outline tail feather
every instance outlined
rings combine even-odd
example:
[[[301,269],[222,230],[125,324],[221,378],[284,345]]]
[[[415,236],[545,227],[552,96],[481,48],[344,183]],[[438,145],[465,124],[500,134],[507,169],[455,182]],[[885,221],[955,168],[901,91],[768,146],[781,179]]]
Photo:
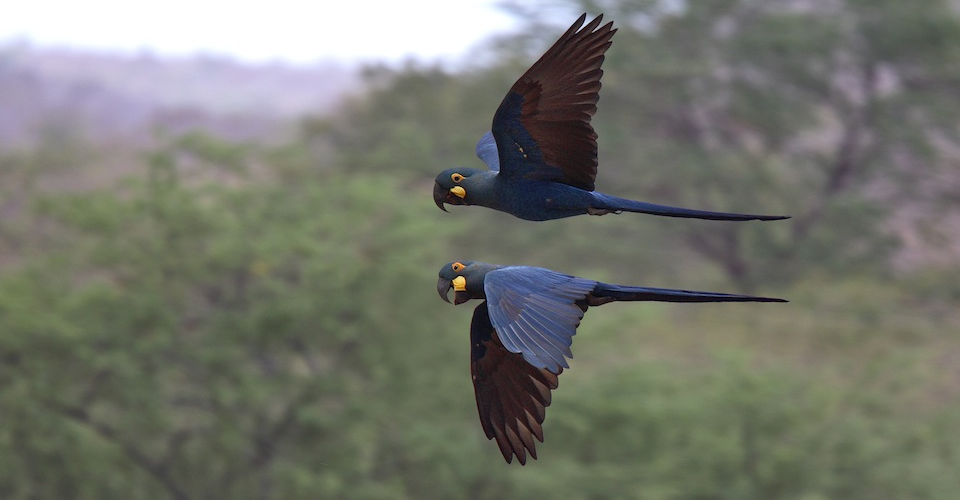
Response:
[[[595,192],[594,197],[598,204],[593,208],[608,211],[623,211],[681,218],[692,218],[710,220],[739,221],[759,220],[764,221],[789,219],[789,216],[776,216],[719,212],[690,209],[650,203],[626,199]]]
[[[648,301],[673,302],[789,302],[784,299],[712,292],[694,291],[645,287],[627,286],[603,283],[598,283],[592,293],[594,297],[611,299],[615,301]]]

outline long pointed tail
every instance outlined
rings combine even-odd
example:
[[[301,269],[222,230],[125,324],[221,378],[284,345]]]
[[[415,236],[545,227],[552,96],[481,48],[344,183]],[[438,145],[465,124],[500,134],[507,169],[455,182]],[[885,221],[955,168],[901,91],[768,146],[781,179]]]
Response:
[[[789,216],[776,216],[719,212],[707,211],[668,206],[626,199],[600,193],[594,191],[594,198],[597,203],[596,209],[603,211],[623,211],[681,218],[692,218],[710,220],[739,221],[759,220],[763,221],[789,219]]]
[[[643,287],[610,284],[599,282],[591,294],[597,298],[615,301],[649,301],[672,302],[789,302],[783,299],[722,293]]]

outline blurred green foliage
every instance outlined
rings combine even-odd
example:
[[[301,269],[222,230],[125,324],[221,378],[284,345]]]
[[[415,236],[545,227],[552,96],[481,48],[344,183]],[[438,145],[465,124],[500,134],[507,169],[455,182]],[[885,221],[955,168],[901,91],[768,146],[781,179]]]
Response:
[[[683,11],[650,1],[598,2],[621,29],[608,58],[596,126],[601,136],[600,190],[697,208],[792,213],[792,222],[759,224],[702,223],[626,215],[532,224],[479,208],[440,213],[429,197],[434,174],[452,164],[476,164],[472,151],[505,90],[537,50],[529,36],[503,41],[503,64],[457,72],[418,66],[370,69],[370,89],[335,116],[305,120],[297,137],[282,145],[232,143],[201,133],[158,137],[119,178],[85,189],[64,189],[54,181],[68,163],[94,169],[112,153],[54,133],[33,150],[0,153],[0,189],[5,215],[0,237],[0,497],[11,499],[533,498],[742,499],[953,499],[960,488],[960,328],[958,266],[896,270],[890,255],[899,250],[889,217],[919,197],[930,201],[923,179],[949,168],[948,147],[957,129],[959,19],[946,2],[809,2],[810,8],[788,8],[797,2],[687,2]],[[479,429],[468,369],[470,306],[449,307],[433,294],[438,266],[459,258],[539,265],[607,281],[734,292],[755,289],[792,300],[786,305],[613,304],[588,313],[547,417],[539,461],[509,467]],[[947,213],[958,210],[955,194],[936,205]],[[557,30],[541,33],[545,45]]]

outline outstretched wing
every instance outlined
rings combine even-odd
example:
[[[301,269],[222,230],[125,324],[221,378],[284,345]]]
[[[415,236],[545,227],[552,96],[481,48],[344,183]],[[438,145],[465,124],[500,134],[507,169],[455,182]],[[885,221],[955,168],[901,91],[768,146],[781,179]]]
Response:
[[[536,368],[545,368],[555,373],[568,366],[565,358],[572,358],[570,346],[584,312],[577,302],[587,296],[595,287],[597,282],[576,277],[541,268],[521,266],[512,266],[489,272],[484,278],[484,290],[488,303],[490,319],[498,334],[500,341],[508,351],[521,354],[525,360]]]
[[[479,415],[484,432],[488,439],[495,439],[504,458],[510,464],[515,455],[521,464],[525,464],[527,453],[536,460],[535,438],[543,443],[542,423],[545,417],[545,408],[551,404],[551,390],[557,388],[559,371],[555,374],[547,370],[534,368],[519,355],[508,351],[503,347],[489,318],[487,304],[483,302],[475,309],[471,327],[471,370]]]
[[[597,168],[597,135],[589,122],[597,109],[604,56],[616,31],[610,22],[598,29],[602,14],[580,29],[586,19],[584,13],[556,42],[511,88],[500,105],[493,119],[492,132],[498,151],[500,175],[556,181],[593,192]]]

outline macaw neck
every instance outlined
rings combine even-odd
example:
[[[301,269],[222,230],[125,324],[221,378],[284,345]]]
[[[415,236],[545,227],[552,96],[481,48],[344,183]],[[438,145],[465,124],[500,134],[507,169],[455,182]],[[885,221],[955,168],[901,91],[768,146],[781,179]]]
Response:
[[[468,195],[467,200],[469,204],[483,206],[495,209],[500,209],[499,191],[496,185],[500,182],[497,171],[483,171],[469,177],[469,182],[463,183]]]
[[[486,276],[491,272],[506,267],[502,265],[494,264],[483,262],[474,262],[470,264],[471,270],[470,274],[466,276],[467,280],[467,291],[471,293],[471,298],[485,298],[485,291],[484,287]]]

